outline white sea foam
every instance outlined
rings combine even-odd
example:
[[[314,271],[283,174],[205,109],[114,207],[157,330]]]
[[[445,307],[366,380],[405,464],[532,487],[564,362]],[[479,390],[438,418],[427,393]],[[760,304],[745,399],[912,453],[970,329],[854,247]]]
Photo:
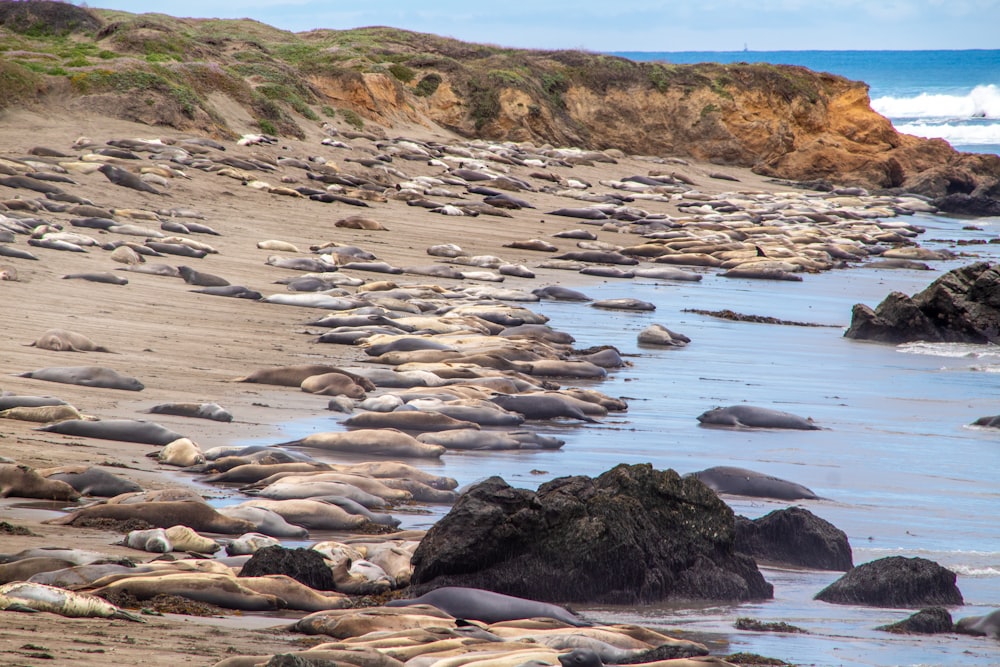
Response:
[[[914,97],[901,97],[885,96],[872,100],[871,105],[875,111],[890,118],[905,119],[931,118],[936,119],[1000,118],[1000,87],[993,84],[977,86],[966,95],[930,94],[922,93]]]
[[[964,146],[1000,144],[1000,122],[977,124],[912,122],[914,123],[898,123],[894,124],[895,129],[901,133],[931,139],[943,139],[954,145]]]
[[[996,577],[1000,576],[1000,569],[992,567],[976,567],[958,564],[952,564],[947,567],[957,574],[970,577]]]
[[[897,351],[902,353],[957,358],[981,358],[1000,357],[1000,346],[987,344],[914,342],[897,345]]]

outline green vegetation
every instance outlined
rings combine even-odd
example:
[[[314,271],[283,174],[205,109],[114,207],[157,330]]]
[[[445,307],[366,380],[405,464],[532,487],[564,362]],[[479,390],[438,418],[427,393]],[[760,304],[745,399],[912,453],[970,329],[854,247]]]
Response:
[[[342,119],[348,124],[358,130],[364,129],[364,121],[355,111],[348,109],[343,109],[339,111]]]
[[[18,102],[22,102],[34,99],[41,85],[41,79],[37,73],[20,64],[0,59],[0,108],[5,108]]]
[[[404,83],[409,83],[415,78],[416,74],[414,70],[404,65],[396,63],[394,63],[389,66],[389,71],[395,78]]]
[[[276,128],[272,122],[266,119],[260,119],[257,121],[260,129],[264,134],[277,135],[278,133]]]
[[[505,91],[518,90],[529,118],[545,118],[579,136],[588,136],[571,115],[567,101],[574,90],[586,89],[599,96],[612,92],[665,94],[677,99],[705,90],[713,95],[701,104],[700,118],[709,120],[749,89],[767,96],[776,105],[787,103],[798,109],[828,99],[836,78],[795,67],[763,64],[719,64],[677,65],[664,62],[640,63],[613,56],[577,50],[554,51],[514,49],[383,27],[291,33],[251,20],[186,19],[160,14],[139,15],[119,10],[92,10],[59,1],[0,2],[0,96],[0,106],[34,98],[57,78],[67,77],[76,93],[142,94],[144,100],[173,102],[186,118],[223,133],[229,130],[211,105],[216,95],[226,94],[277,135],[305,136],[297,121],[336,117],[352,127],[363,128],[366,122],[352,109],[334,110],[333,102],[340,92],[364,87],[364,75],[377,72],[390,75],[416,97],[432,98],[446,81],[466,113],[456,126],[496,132]]]
[[[424,76],[417,84],[414,91],[417,96],[424,97],[428,97],[434,94],[442,82],[443,80],[440,75],[432,72]]]

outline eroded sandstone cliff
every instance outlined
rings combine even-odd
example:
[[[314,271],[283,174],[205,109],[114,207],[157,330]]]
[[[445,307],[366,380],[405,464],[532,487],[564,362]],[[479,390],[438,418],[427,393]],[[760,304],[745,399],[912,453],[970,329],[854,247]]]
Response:
[[[936,197],[958,194],[1000,199],[1000,156],[960,154],[942,140],[926,140],[897,133],[889,121],[871,109],[866,84],[798,67],[763,64],[699,64],[639,63],[606,55],[573,51],[531,51],[476,44],[389,28],[288,33],[251,21],[177,19],[160,14],[138,15],[37,0],[0,7],[0,44],[8,47],[0,76],[2,105],[70,98],[77,107],[150,123],[223,134],[256,130],[297,136],[331,118],[359,128],[370,122],[389,128],[415,123],[446,128],[466,137],[579,146],[586,149],[617,148],[630,153],[680,156],[750,168],[760,174],[798,181],[823,181],[881,189],[900,189]]]

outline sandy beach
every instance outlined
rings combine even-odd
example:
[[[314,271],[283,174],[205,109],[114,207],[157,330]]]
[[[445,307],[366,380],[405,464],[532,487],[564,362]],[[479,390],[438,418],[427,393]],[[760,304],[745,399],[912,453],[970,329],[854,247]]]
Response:
[[[255,439],[281,439],[276,425],[324,413],[328,398],[288,388],[231,382],[257,368],[308,363],[353,365],[365,357],[358,348],[316,344],[304,323],[316,315],[312,309],[197,294],[183,280],[124,271],[99,247],[82,254],[30,247],[40,261],[0,258],[0,266],[15,266],[19,280],[0,282],[4,335],[0,338],[1,390],[17,394],[59,396],[87,414],[106,419],[148,419],[145,410],[162,402],[216,402],[235,415],[232,424],[159,415],[154,420],[195,440],[203,449]],[[363,209],[264,192],[215,173],[186,168],[187,178],[173,178],[161,196],[112,185],[101,173],[69,174],[79,183],[64,188],[105,208],[153,212],[178,207],[196,209],[221,236],[196,236],[219,251],[202,259],[168,257],[151,260],[175,265],[186,264],[267,294],[285,291],[273,282],[295,273],[264,264],[271,252],[257,248],[257,242],[275,238],[295,245],[308,257],[308,247],[330,241],[359,246],[394,266],[431,264],[425,248],[438,243],[456,243],[471,255],[496,255],[537,272],[534,279],[507,277],[503,286],[528,289],[556,283],[571,286],[581,278],[573,272],[534,268],[545,254],[502,247],[511,240],[537,238],[554,241],[562,251],[574,250],[572,239],[551,239],[553,233],[579,226],[577,221],[544,213],[568,204],[566,198],[547,192],[519,193],[538,208],[509,211],[512,217],[448,217],[391,199]],[[49,614],[7,615],[0,633],[0,663],[12,664],[70,664],[85,667],[109,664],[211,664],[233,654],[273,653],[302,648],[309,643],[303,636],[257,628],[251,617],[149,617],[145,625],[97,619],[68,619]],[[1,420],[0,455],[37,468],[83,463],[105,466],[149,489],[194,484],[193,478],[146,456],[155,447],[38,432],[30,422]],[[0,121],[0,141],[6,158],[22,159],[40,145],[79,156],[72,143],[83,135],[100,145],[117,138],[177,138],[188,136],[174,131],[64,112],[37,113],[10,111]],[[151,555],[113,544],[122,536],[108,531],[43,524],[42,520],[58,515],[54,504],[7,497],[0,501],[0,519],[31,531],[30,535],[2,534],[0,552],[13,553],[29,547],[70,546],[141,558]],[[684,165],[637,157],[620,157],[614,162],[546,169],[594,184],[659,169],[684,175],[703,193],[787,191],[747,170],[693,163]],[[323,130],[312,126],[306,139],[244,148],[226,140],[227,154],[264,158],[324,156],[344,173],[364,174],[367,169],[344,158],[369,157],[376,142],[361,138],[346,140],[354,150],[322,146]],[[142,392],[89,388],[16,376],[46,366],[103,365],[140,379],[146,387]],[[48,351],[26,345],[52,327],[83,333],[114,353]],[[386,136],[436,142],[460,141],[439,130],[415,126],[388,130]],[[415,275],[385,275],[355,272],[359,278],[409,284],[458,285],[459,281]],[[309,184],[303,170],[283,166],[257,177],[287,187]],[[128,278],[127,286],[61,279],[64,274],[110,270]],[[381,222],[389,231],[364,231],[333,227],[336,220],[359,213]],[[412,177],[443,172],[425,161],[398,160],[391,165]],[[638,244],[638,238],[588,225],[600,240],[625,245]],[[681,215],[674,203],[637,202],[651,212]],[[40,211],[33,215],[69,228],[71,214]],[[37,193],[3,187],[0,198],[34,199]],[[514,165],[509,175],[527,179],[535,168]],[[121,221],[158,228],[158,220],[118,217]],[[77,230],[107,242],[120,237],[94,230]],[[721,170],[739,182],[708,176]],[[28,249],[22,236],[14,245]]]

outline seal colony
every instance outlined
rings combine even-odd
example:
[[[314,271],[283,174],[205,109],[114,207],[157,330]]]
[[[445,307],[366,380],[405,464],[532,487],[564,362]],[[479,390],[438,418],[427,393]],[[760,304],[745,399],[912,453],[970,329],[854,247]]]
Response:
[[[878,258],[913,257],[920,229],[904,217],[931,207],[917,196],[873,196],[854,188],[815,193],[741,174],[740,191],[712,179],[710,167],[667,158],[462,140],[425,128],[408,128],[402,137],[314,127],[304,141],[222,142],[108,120],[74,125],[19,112],[0,132],[10,148],[0,161],[0,251],[8,278],[0,283],[4,303],[25,304],[6,323],[2,406],[7,410],[73,407],[44,427],[16,412],[0,423],[4,513],[36,534],[3,538],[24,549],[84,544],[98,556],[26,553],[7,554],[21,573],[74,588],[142,599],[164,593],[232,609],[314,612],[294,625],[297,632],[329,634],[333,640],[302,656],[395,667],[421,653],[470,643],[511,665],[536,660],[546,664],[598,632],[606,665],[621,659],[621,651],[649,651],[683,645],[668,657],[707,654],[705,647],[633,626],[585,628],[507,619],[473,631],[425,605],[349,611],[352,596],[404,589],[421,531],[393,531],[404,514],[455,501],[457,483],[447,476],[450,455],[489,457],[488,451],[572,448],[573,444],[538,430],[547,421],[591,425],[628,410],[625,401],[599,392],[600,381],[628,363],[615,349],[576,349],[574,337],[544,315],[547,299],[590,305],[585,288],[596,279],[682,281],[734,279],[793,280]],[[254,551],[279,541],[304,540],[331,565],[328,590],[235,575]],[[79,464],[114,466],[117,477],[139,486],[91,507],[69,505],[83,492],[44,473]],[[291,648],[286,639],[238,638],[237,657],[211,652],[220,665],[254,664]],[[149,554],[196,545],[198,536],[210,540],[197,548],[216,557],[155,563]],[[275,425],[319,416],[324,426],[290,441]],[[368,630],[401,633],[385,656],[364,647]],[[25,509],[10,501],[23,497],[61,500],[60,509]],[[618,310],[651,310],[656,304],[620,299],[593,305]],[[74,330],[74,342],[38,345],[53,329]],[[139,567],[100,562],[127,554]],[[163,532],[130,535],[134,523]],[[98,149],[125,144],[130,156]],[[558,630],[562,644],[540,642]],[[527,601],[506,609],[540,609]],[[451,592],[464,602],[481,595]],[[668,330],[672,340],[698,344]],[[82,126],[94,139],[77,138]]]

